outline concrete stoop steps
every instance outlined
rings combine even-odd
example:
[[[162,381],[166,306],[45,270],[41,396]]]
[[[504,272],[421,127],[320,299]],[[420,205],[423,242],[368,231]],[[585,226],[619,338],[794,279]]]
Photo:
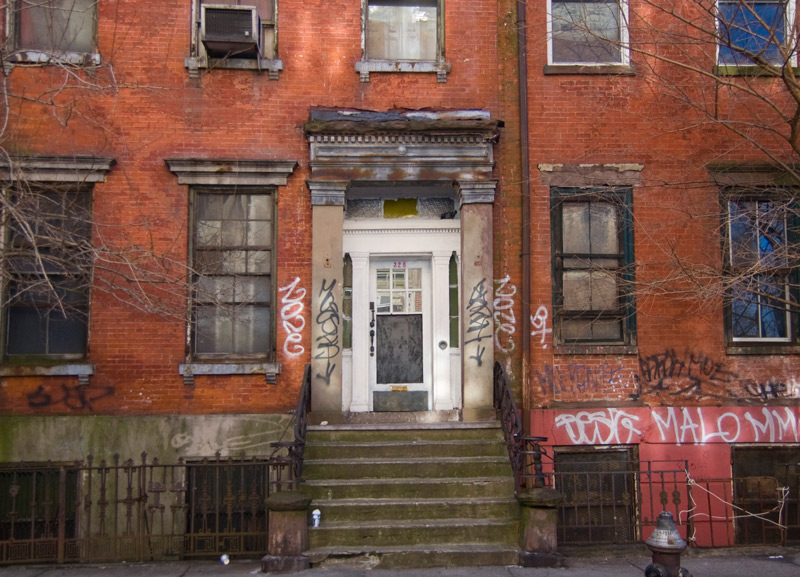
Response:
[[[304,466],[305,490],[312,498],[311,508],[321,510],[321,526],[309,529],[310,550],[305,553],[316,567],[340,566],[385,569],[501,565],[518,564],[519,506],[514,496],[514,481],[501,430],[497,423],[432,425],[416,424],[317,426],[308,429]]]

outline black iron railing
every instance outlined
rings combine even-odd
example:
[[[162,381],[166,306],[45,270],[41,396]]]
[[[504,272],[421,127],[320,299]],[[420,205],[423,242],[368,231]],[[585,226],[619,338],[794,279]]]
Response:
[[[295,414],[294,437],[293,441],[284,441],[272,443],[274,457],[284,452],[293,464],[294,479],[299,483],[302,478],[303,463],[308,417],[311,405],[311,366],[306,364],[297,407]]]
[[[543,457],[549,456],[540,444],[547,441],[546,437],[527,436],[523,435],[523,425],[521,416],[510,388],[506,372],[500,363],[496,362],[494,368],[494,407],[498,411],[515,479],[515,489],[517,494],[529,488],[542,487],[550,484],[548,476],[543,471]]]
[[[123,461],[116,454],[110,463],[102,459],[98,464],[90,455],[87,460],[61,464],[11,464],[0,469],[0,564],[14,563],[132,561],[209,557],[221,555],[258,556],[266,551],[267,525],[266,496],[296,486],[293,460],[285,457],[237,459],[220,457],[191,461],[180,460],[175,464],[163,464],[143,453],[140,462]]]

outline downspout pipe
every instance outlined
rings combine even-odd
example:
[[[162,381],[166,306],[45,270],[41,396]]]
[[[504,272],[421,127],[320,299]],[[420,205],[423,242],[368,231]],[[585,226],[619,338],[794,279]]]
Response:
[[[530,239],[530,186],[531,172],[530,168],[528,119],[528,83],[526,17],[527,0],[517,0],[518,66],[519,116],[521,171],[522,239],[521,247],[522,269],[522,301],[521,305],[522,327],[522,406],[523,414],[530,405],[529,395],[530,367],[530,332],[531,274]],[[528,432],[530,424],[523,418],[523,430]]]

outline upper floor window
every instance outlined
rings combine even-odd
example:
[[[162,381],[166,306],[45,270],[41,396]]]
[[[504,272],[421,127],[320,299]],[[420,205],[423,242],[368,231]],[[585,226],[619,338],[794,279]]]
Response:
[[[276,0],[194,0],[193,10],[195,27],[192,34],[192,54],[186,58],[186,65],[190,72],[195,72],[201,68],[226,68],[264,70],[269,72],[270,78],[277,79],[283,63],[278,59],[277,8]]]
[[[12,0],[10,4],[11,14],[10,23],[16,55],[12,59],[16,61],[30,61],[41,62],[53,58],[73,63],[83,63],[86,55],[96,52],[96,34],[97,0]],[[32,52],[23,57],[19,52]]]
[[[387,60],[435,60],[437,56],[437,47],[439,8],[437,0],[368,0],[367,7],[366,51],[368,59]]]
[[[631,291],[633,274],[632,189],[579,189],[554,188],[551,192],[551,212],[553,251],[554,315],[554,335],[557,345],[629,345],[634,343],[634,306]]]
[[[193,313],[193,351],[195,358],[241,358],[268,359],[273,356],[273,296],[274,197],[271,190],[244,190],[238,189],[198,189],[194,191],[193,248],[194,290]]]
[[[362,19],[363,59],[355,68],[361,73],[361,81],[368,81],[369,72],[436,72],[440,82],[445,82],[449,66],[444,61],[444,0],[362,0]]]
[[[91,233],[91,190],[83,186],[52,186],[28,184],[5,190],[4,195],[2,273],[3,277],[4,353],[6,359],[25,357],[81,358],[86,355],[88,329],[89,289],[91,284],[93,256]]]
[[[727,256],[729,297],[730,337],[732,341],[757,343],[790,342],[794,333],[792,309],[798,306],[792,292],[792,270],[790,252],[790,231],[789,218],[791,214],[789,201],[760,197],[740,197],[727,200],[728,244]]]
[[[549,5],[548,16],[550,30],[548,50],[550,63],[556,65],[572,65],[627,64],[629,60],[627,15],[628,11],[628,0],[548,0]]]
[[[718,0],[718,64],[738,66],[745,65],[775,65],[792,64],[795,59],[791,40],[794,21],[794,0]]]

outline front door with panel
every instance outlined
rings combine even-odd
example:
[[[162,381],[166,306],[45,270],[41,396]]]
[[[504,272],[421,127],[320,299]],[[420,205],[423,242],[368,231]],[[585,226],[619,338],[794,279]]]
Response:
[[[421,259],[409,260],[400,257],[384,260],[373,260],[370,264],[370,402],[373,411],[430,411],[431,395],[431,359],[430,338],[431,296],[430,261]]]

